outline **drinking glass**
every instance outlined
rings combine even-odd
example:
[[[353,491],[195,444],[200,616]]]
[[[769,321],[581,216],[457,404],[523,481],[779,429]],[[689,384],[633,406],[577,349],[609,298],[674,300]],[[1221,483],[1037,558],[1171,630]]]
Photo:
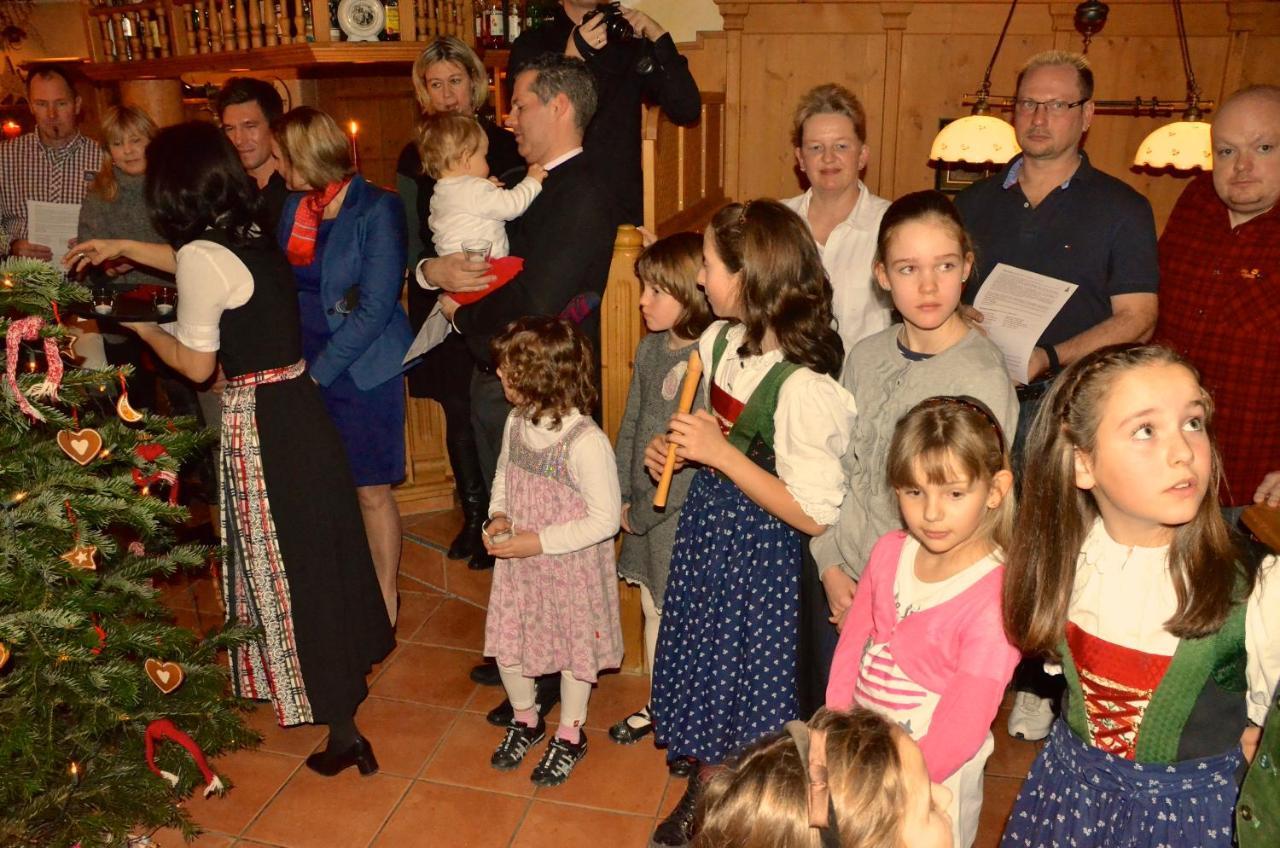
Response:
[[[461,246],[463,254],[467,260],[487,262],[491,254],[492,244],[489,240],[480,239],[464,241]]]
[[[156,289],[153,295],[153,304],[158,315],[167,315],[173,312],[176,302],[176,289],[165,287],[161,287]]]
[[[93,308],[94,312],[105,315],[110,314],[114,311],[115,292],[111,288],[103,286],[94,289],[92,294]]]

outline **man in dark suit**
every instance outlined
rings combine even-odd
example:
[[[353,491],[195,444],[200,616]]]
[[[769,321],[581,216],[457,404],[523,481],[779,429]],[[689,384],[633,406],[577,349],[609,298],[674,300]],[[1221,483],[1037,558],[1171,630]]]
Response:
[[[508,284],[469,306],[460,306],[445,294],[439,299],[445,315],[463,335],[476,363],[472,386],[472,411],[482,468],[490,481],[495,470],[506,417],[511,408],[504,398],[489,355],[489,340],[514,319],[530,315],[558,315],[577,295],[601,295],[605,287],[619,215],[607,192],[597,183],[582,154],[583,131],[595,110],[596,90],[591,74],[581,61],[553,54],[540,57],[518,75],[507,125],[514,131],[520,153],[531,164],[540,164],[549,171],[541,193],[524,215],[509,227],[511,254],[524,258],[524,270]],[[488,282],[487,267],[456,254],[424,262],[418,272],[431,285],[448,291],[476,290]],[[597,310],[580,325],[598,349],[599,325]]]
[[[511,321],[527,315],[557,315],[581,295],[599,297],[605,289],[617,225],[623,220],[607,192],[596,181],[582,153],[583,133],[596,108],[596,87],[583,61],[552,53],[536,59],[517,75],[507,126],[514,131],[520,153],[529,164],[540,164],[549,171],[541,193],[523,216],[508,225],[511,255],[524,258],[524,270],[509,283],[473,304],[461,306],[446,293],[481,290],[493,279],[485,262],[469,262],[461,253],[421,261],[415,272],[421,286],[445,290],[439,300],[445,315],[463,336],[476,363],[471,384],[471,413],[482,470],[488,482],[493,479],[510,404],[506,401],[489,352],[489,341]],[[557,702],[559,675],[548,675],[538,680],[537,699],[543,716]],[[599,352],[599,312],[597,308],[579,324]],[[489,722],[505,726],[512,718],[510,703],[505,700],[488,715]],[[480,682],[495,683],[492,665],[477,667]]]
[[[585,156],[617,204],[627,223],[643,224],[643,182],[641,164],[641,103],[656,103],[673,123],[692,127],[701,117],[701,100],[697,86],[671,36],[652,18],[640,10],[621,6],[618,11],[633,30],[635,38],[619,38],[607,35],[605,10],[600,10],[600,0],[560,0],[543,24],[520,35],[511,48],[509,66],[513,81],[535,58],[552,53],[583,59],[596,81],[600,105],[584,133]]]

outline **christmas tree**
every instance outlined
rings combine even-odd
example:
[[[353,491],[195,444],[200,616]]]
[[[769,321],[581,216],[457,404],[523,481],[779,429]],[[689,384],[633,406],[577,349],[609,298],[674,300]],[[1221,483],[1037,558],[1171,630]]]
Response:
[[[174,624],[152,583],[154,578],[205,567],[218,550],[204,544],[177,544],[175,529],[188,515],[176,498],[179,467],[209,448],[210,436],[190,419],[171,419],[133,411],[127,396],[128,368],[80,369],[69,363],[71,336],[59,314],[89,294],[46,262],[11,258],[0,264],[0,331],[6,361],[0,394],[0,845],[63,848],[126,844],[127,837],[168,825],[192,837],[197,831],[177,801],[196,790],[222,791],[223,783],[208,771],[203,756],[253,745],[257,736],[243,724],[243,704],[229,694],[228,675],[219,655],[249,637],[250,631],[230,627],[202,638]]]

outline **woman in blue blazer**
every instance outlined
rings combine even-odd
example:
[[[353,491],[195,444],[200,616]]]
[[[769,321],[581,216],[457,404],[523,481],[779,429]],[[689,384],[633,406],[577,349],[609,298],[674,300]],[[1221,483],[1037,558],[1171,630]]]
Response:
[[[328,114],[309,107],[299,107],[284,115],[274,128],[283,172],[292,193],[280,217],[279,238],[294,269],[301,317],[302,344],[310,375],[321,388],[327,408],[342,437],[356,486],[369,544],[391,623],[395,624],[401,537],[399,513],[391,489],[405,474],[403,359],[413,339],[408,319],[399,302],[406,259],[406,226],[403,208],[394,194],[373,186],[356,173],[347,138]]]

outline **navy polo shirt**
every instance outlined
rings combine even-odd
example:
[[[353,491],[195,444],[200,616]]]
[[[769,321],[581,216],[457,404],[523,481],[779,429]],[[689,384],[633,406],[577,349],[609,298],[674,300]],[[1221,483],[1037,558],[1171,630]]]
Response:
[[[1092,167],[1086,154],[1081,151],[1079,168],[1065,183],[1055,188],[1034,208],[1015,179],[1022,160],[1018,156],[998,174],[976,183],[956,196],[956,205],[974,244],[976,256],[975,275],[963,298],[970,304],[991,270],[998,262],[1071,282],[1079,286],[1039,339],[1040,346],[1060,344],[1112,317],[1111,296],[1134,293],[1157,293],[1159,277],[1156,230],[1150,202],[1125,183]]]

